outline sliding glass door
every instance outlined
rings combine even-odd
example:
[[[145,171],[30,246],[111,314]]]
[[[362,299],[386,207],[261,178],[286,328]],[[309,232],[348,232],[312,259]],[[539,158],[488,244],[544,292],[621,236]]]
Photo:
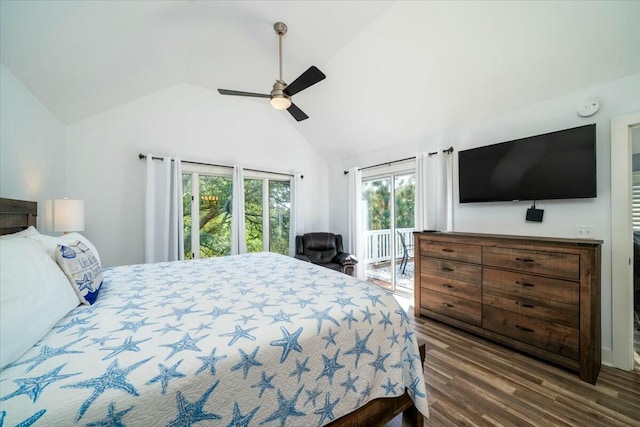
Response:
[[[367,280],[393,291],[413,293],[413,251],[414,205],[415,173],[409,169],[385,175],[367,178],[363,178],[362,185],[363,212],[364,216],[363,222],[365,239],[365,273]]]
[[[220,176],[197,173],[183,173],[183,212],[185,255],[185,259],[198,258],[204,258],[231,254],[231,216],[232,182],[231,176]]]
[[[227,255],[231,255],[231,226],[233,182],[230,169],[198,166],[191,166],[183,174],[183,212],[185,259],[202,258]],[[289,245],[290,215],[291,205],[290,181],[277,174],[247,173],[244,180],[246,241],[248,252],[270,251],[288,255]]]
[[[269,240],[268,251],[288,255],[289,251],[290,223],[291,213],[291,188],[290,181],[269,180],[269,197],[268,201],[269,211]]]
[[[396,258],[397,262],[395,281],[396,290],[408,293],[413,293],[414,275],[413,241],[414,221],[415,181],[415,173],[394,175],[394,218]]]
[[[289,247],[290,203],[291,199],[289,181],[264,178],[245,178],[244,184],[245,190],[245,220],[248,252],[269,251],[288,255]]]

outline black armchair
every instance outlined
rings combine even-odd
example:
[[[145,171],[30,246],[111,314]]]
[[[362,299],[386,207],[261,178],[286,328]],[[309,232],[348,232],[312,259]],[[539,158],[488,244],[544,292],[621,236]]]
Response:
[[[296,236],[296,251],[295,258],[326,267],[353,276],[355,275],[355,265],[358,263],[356,257],[343,251],[342,235],[325,232],[315,232],[313,233],[307,233],[301,236]]]

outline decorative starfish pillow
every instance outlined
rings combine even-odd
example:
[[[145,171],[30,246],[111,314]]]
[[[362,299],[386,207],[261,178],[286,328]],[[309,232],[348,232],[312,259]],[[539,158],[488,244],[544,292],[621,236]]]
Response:
[[[100,264],[93,252],[82,241],[78,241],[71,245],[64,245],[58,244],[55,256],[58,264],[69,280],[81,303],[88,305],[92,304],[96,301],[103,278]]]

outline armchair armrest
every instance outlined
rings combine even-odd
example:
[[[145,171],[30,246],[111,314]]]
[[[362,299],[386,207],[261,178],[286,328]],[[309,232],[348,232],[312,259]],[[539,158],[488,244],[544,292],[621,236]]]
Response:
[[[333,261],[341,265],[350,265],[357,264],[358,261],[356,257],[351,254],[347,253],[340,253],[334,257]]]
[[[311,262],[311,259],[307,256],[303,254],[297,254],[293,257],[296,259],[303,260],[301,261]]]

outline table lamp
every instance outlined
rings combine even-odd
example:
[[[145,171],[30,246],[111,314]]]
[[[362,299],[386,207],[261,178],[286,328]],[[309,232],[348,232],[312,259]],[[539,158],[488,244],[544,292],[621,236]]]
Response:
[[[65,198],[63,199],[50,199],[45,201],[45,229],[50,232],[61,232],[65,233],[77,231],[83,231],[85,223],[84,216],[84,200],[73,200]]]

